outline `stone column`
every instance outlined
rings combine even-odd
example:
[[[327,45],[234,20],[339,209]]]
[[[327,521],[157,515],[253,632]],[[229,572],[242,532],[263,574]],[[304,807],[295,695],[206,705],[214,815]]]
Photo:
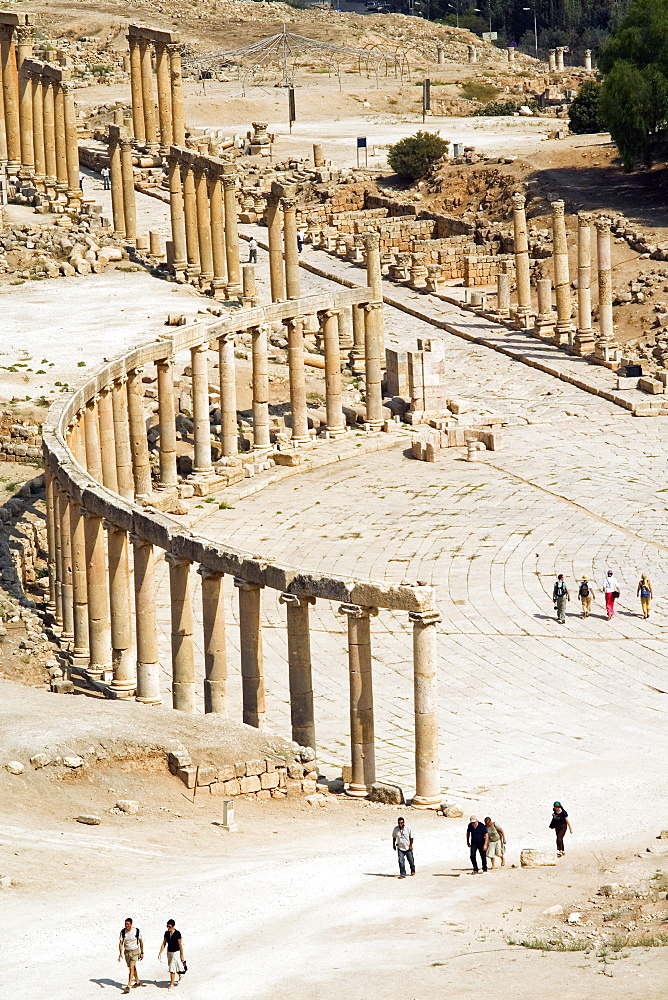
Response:
[[[284,252],[285,266],[285,283],[287,299],[297,299],[300,295],[299,257],[297,243],[296,198],[283,198],[281,202],[283,213]]]
[[[304,357],[304,341],[302,320],[298,316],[284,321],[287,329],[288,346],[287,350],[289,375],[291,421],[291,439],[294,444],[302,444],[310,441],[308,426]]]
[[[379,233],[373,232],[367,234],[365,238],[367,285],[372,288],[373,292],[372,300],[381,304],[380,312],[377,321],[378,326],[377,333],[379,339],[378,348],[381,361],[381,368],[385,370],[385,342],[384,319],[382,306],[383,300],[383,292],[380,250],[380,238]]]
[[[19,120],[19,101],[15,43],[13,25],[0,25],[0,54],[4,110],[5,116],[8,168],[13,173],[21,166],[21,144]]]
[[[218,341],[219,357],[219,380],[221,423],[221,437],[222,453],[224,457],[234,456],[238,454],[238,426],[236,388],[235,337],[232,333],[220,337]]]
[[[611,224],[609,218],[600,217],[595,220],[597,232],[597,250],[600,334],[596,342],[597,354],[601,354],[607,360],[607,351],[614,342],[614,333],[612,299],[611,241]]]
[[[128,35],[130,59],[130,77],[132,112],[134,138],[138,145],[144,145],[146,141],[143,100],[142,79],[142,65],[139,40],[136,36]]]
[[[141,65],[141,81],[145,139],[146,148],[148,153],[156,153],[160,150],[157,138],[155,107],[153,92],[152,45],[148,40],[140,39],[139,46]]]
[[[31,176],[35,167],[33,142],[32,99],[32,89],[31,74],[23,64],[32,60],[32,51],[33,29],[32,25],[20,25],[15,29],[18,41],[18,60],[19,114],[20,131],[21,159],[22,166]]]
[[[70,503],[68,495],[63,490],[58,490],[58,508],[60,524],[61,548],[61,561],[62,573],[61,582],[62,622],[61,643],[68,645],[74,641],[73,602],[73,589],[72,580],[73,576],[70,514],[69,507]]]
[[[103,477],[102,470],[100,446],[98,413],[97,408],[98,396],[93,396],[86,404],[84,411],[86,466],[88,473],[96,482],[101,483]]]
[[[592,70],[592,53],[591,49],[586,49],[584,52],[584,68],[587,72]]]
[[[135,535],[130,535],[133,547],[136,647],[136,700],[146,704],[160,704],[160,669],[157,636],[156,597],[154,575],[154,549],[151,543]]]
[[[175,408],[173,372],[174,358],[165,358],[156,362],[160,429],[160,488],[167,488],[176,486],[178,482],[177,470]]]
[[[116,464],[113,407],[111,385],[100,389],[98,408],[100,448],[102,471],[102,481],[105,487],[117,493],[118,489],[118,482]]]
[[[413,624],[414,709],[415,717],[415,746],[416,792],[412,802],[414,808],[439,808],[441,801],[441,790],[439,756],[437,641],[436,626],[442,619],[437,611],[410,613],[409,617]]]
[[[169,158],[168,172],[169,178],[170,202],[170,214],[173,254],[173,267],[175,276],[182,281],[185,276],[187,263],[186,252],[186,235],[184,211],[184,197],[181,176],[181,167],[177,156],[172,153]]]
[[[572,343],[574,328],[572,321],[572,300],[571,295],[567,238],[565,225],[564,202],[560,200],[552,203],[553,251],[554,277],[554,285],[556,298],[557,318],[554,340],[555,344]]]
[[[227,715],[227,697],[226,693],[227,675],[223,574],[209,569],[201,564],[198,570],[202,583],[202,611],[205,667],[204,694],[205,712]]]
[[[266,218],[268,230],[270,281],[272,302],[284,301],[286,297],[285,290],[285,283],[283,267],[280,198],[276,195],[268,195],[267,200]]]
[[[564,48],[560,46],[556,48],[556,68],[557,72],[562,72],[564,69]]]
[[[380,352],[380,327],[382,307],[382,302],[370,302],[365,307],[365,389],[366,423],[367,429],[374,431],[381,431],[384,421],[382,410],[382,374]]]
[[[56,518],[54,492],[54,480],[52,474],[45,467],[45,490],[47,541],[47,560],[49,580],[49,599],[47,605],[47,611],[51,616],[55,615],[56,607]]]
[[[79,157],[76,118],[76,110],[72,86],[69,81],[62,81],[61,86],[63,95],[65,135],[68,185],[67,193],[68,203],[71,208],[77,211],[80,206],[82,193],[79,182]]]
[[[342,400],[341,359],[339,341],[339,315],[337,310],[327,310],[322,315],[323,344],[325,359],[325,385],[327,424],[328,432],[332,438],[339,438],[344,436],[346,432],[346,423],[342,408]]]
[[[88,628],[88,610],[87,585],[85,520],[82,508],[75,502],[70,502],[70,526],[72,557],[73,631],[74,637],[72,653],[72,665],[88,667],[90,659]]]
[[[556,49],[550,49],[549,51],[548,68],[548,72],[552,73],[556,71]]]
[[[8,158],[7,141],[7,133],[5,117],[4,92],[3,88],[2,75],[2,26],[0,26],[0,167],[6,166]]]
[[[114,236],[121,239],[125,239],[124,189],[123,187],[122,166],[120,137],[116,129],[110,129],[109,151],[112,212]]]
[[[227,261],[227,279],[226,294],[228,299],[239,298],[242,291],[240,281],[240,259],[237,220],[236,181],[234,173],[224,173],[222,178],[224,193],[225,219],[225,241]]]
[[[136,688],[136,662],[132,638],[132,614],[130,602],[130,577],[127,532],[108,522],[107,527],[111,632],[113,676],[111,687],[120,696],[128,696],[134,693]]]
[[[181,55],[178,44],[168,44],[166,48],[169,55],[171,88],[173,143],[179,146],[185,146],[185,127],[182,82]]]
[[[193,640],[193,619],[190,586],[190,561],[180,558],[172,553],[166,553],[165,558],[169,565],[171,612],[172,691],[172,703],[174,709],[192,713],[196,710],[194,653]]]
[[[315,598],[284,593],[278,599],[286,606],[290,702],[291,711],[292,740],[300,745],[316,749],[309,619],[309,605],[315,604]]]
[[[155,42],[156,70],[158,109],[160,132],[160,154],[166,158],[170,147],[174,143],[172,121],[171,88],[169,58],[166,44],[161,42]]]
[[[535,319],[534,334],[538,337],[544,339],[553,339],[556,318],[552,306],[552,282],[550,278],[539,278],[537,282],[538,312]]]
[[[510,316],[510,276],[508,273],[500,272],[497,275],[497,313],[501,318]]]
[[[350,306],[344,306],[339,309],[338,324],[338,331],[340,350],[344,352],[351,350],[354,344],[352,322],[352,311]]]
[[[591,353],[595,345],[594,331],[592,327],[591,288],[591,216],[581,211],[578,215],[578,326],[574,341],[574,352],[580,356],[585,356]]]
[[[195,161],[194,168],[194,177],[196,197],[196,210],[200,266],[199,282],[201,289],[210,286],[213,278],[213,262],[211,228],[208,192],[208,182],[203,158],[198,157]]]
[[[195,177],[192,162],[189,160],[182,163],[183,172],[182,177],[186,248],[187,258],[186,276],[189,281],[194,281],[200,274],[200,261],[198,239]]]
[[[208,191],[213,267],[212,287],[214,296],[224,292],[227,281],[227,272],[224,227],[224,214],[222,180],[222,176],[219,171],[209,171],[208,180]]]
[[[365,307],[362,305],[352,305],[353,346],[350,355],[351,370],[356,374],[363,374],[365,370],[365,334],[366,316]]]
[[[255,268],[255,264],[247,264],[242,267],[242,305],[247,308],[253,308],[257,306],[258,302],[258,292]]]
[[[194,462],[193,471],[196,476],[206,478],[212,476],[211,441],[209,406],[208,361],[208,341],[191,349],[193,414],[194,434]]]
[[[136,207],[134,183],[134,175],[132,157],[132,140],[127,136],[121,136],[120,140],[121,152],[121,168],[123,191],[124,221],[125,227],[125,243],[133,247],[136,243],[137,230],[136,225]]]
[[[56,148],[56,188],[61,202],[66,202],[67,198],[68,179],[67,164],[67,148],[65,122],[65,103],[64,94],[61,82],[55,82],[54,87],[55,138]]]
[[[55,560],[55,609],[54,616],[56,628],[62,631],[63,623],[63,587],[64,571],[62,555],[62,539],[60,509],[60,494],[57,482],[54,481],[53,497],[54,503],[55,543],[54,549]]]
[[[242,679],[243,723],[261,729],[265,729],[266,715],[264,671],[261,621],[261,586],[235,577],[234,584],[238,589],[241,668]]]
[[[98,679],[112,669],[111,636],[109,599],[103,523],[101,518],[86,511],[84,516],[85,544],[87,571],[87,601],[90,656],[89,673]]]
[[[348,626],[348,649],[350,692],[351,762],[351,780],[345,794],[355,797],[367,797],[371,786],[375,781],[375,750],[372,667],[370,632],[370,617],[378,614],[377,609],[345,604],[338,610],[347,616]]]
[[[114,382],[112,397],[112,401],[114,425],[114,435],[117,481],[119,494],[125,499],[134,500],[135,495],[131,444],[130,443],[128,404],[126,384],[127,376],[121,375]]]
[[[144,408],[144,394],[142,380],[144,371],[143,367],[139,367],[128,373],[127,393],[130,443],[132,459],[135,497],[147,498],[152,493],[152,486]]]
[[[267,327],[263,325],[251,327],[252,345],[252,383],[253,397],[252,401],[253,421],[253,450],[265,450],[271,448],[269,422],[269,395]]]
[[[41,76],[38,72],[33,72],[30,79],[32,94],[32,117],[33,139],[34,173],[33,179],[38,190],[43,190],[46,172],[45,145],[43,111],[43,86]]]
[[[525,197],[518,192],[512,195],[513,211],[514,235],[514,246],[516,270],[516,279],[518,300],[516,311],[518,326],[528,327],[530,324],[529,317],[531,313],[531,295],[527,229],[525,207]]]
[[[55,103],[54,82],[47,78],[43,78],[43,122],[45,157],[45,184],[48,190],[55,194],[57,182],[56,145],[55,128]],[[77,188],[79,188],[78,163],[77,165]]]

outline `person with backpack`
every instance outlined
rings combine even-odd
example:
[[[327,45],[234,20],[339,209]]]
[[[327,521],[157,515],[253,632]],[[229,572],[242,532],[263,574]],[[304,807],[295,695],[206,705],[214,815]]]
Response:
[[[606,613],[607,621],[611,619],[615,612],[615,600],[620,597],[619,585],[611,570],[607,570],[606,576],[603,583],[603,590],[605,595],[606,609]]]
[[[132,986],[141,986],[136,966],[138,961],[143,960],[143,943],[139,929],[133,926],[132,918],[126,918],[123,928],[120,933],[118,962],[124,957],[129,970],[129,977],[127,986],[123,992],[129,993]],[[133,977],[136,982],[133,984]]]
[[[641,603],[642,615],[644,619],[649,618],[650,608],[650,602],[653,596],[651,584],[647,575],[643,573],[640,579],[637,590],[637,594],[640,598]]]
[[[553,592],[553,597],[554,607],[557,613],[557,622],[565,624],[565,617],[566,603],[571,599],[567,587],[565,583],[563,574],[559,574],[557,580],[554,585]]]
[[[157,957],[160,958],[165,947],[167,948],[168,969],[170,976],[170,990],[179,984],[182,977],[187,970],[187,966],[183,952],[183,941],[181,933],[175,927],[175,921],[171,919],[167,921],[167,928],[164,934],[163,940]]]
[[[559,801],[555,801],[553,805],[553,814],[548,828],[555,830],[557,851],[557,856],[561,857],[565,855],[564,837],[567,831],[573,833],[569,818],[567,812]]]
[[[592,599],[594,595],[594,590],[592,584],[589,582],[587,577],[583,574],[578,590],[578,596],[581,602],[582,608],[582,617],[584,618],[589,617],[590,613]]]

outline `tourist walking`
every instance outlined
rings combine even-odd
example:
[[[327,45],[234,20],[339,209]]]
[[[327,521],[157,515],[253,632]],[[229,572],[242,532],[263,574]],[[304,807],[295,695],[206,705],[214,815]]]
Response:
[[[615,612],[615,600],[620,597],[619,585],[611,569],[607,571],[603,584],[603,590],[605,595],[606,611],[607,620],[611,619]]]
[[[405,863],[408,861],[411,876],[415,876],[415,866],[413,852],[413,839],[412,830],[405,825],[405,818],[399,817],[396,826],[393,831],[392,838],[393,847],[397,852],[399,869],[400,873],[399,878],[406,878],[406,872]]]
[[[257,264],[257,255],[258,245],[256,240],[253,236],[249,242],[249,263]]]
[[[182,976],[187,969],[183,949],[183,941],[181,933],[175,927],[175,921],[171,919],[167,921],[167,928],[164,934],[163,940],[157,957],[160,958],[164,949],[167,949],[168,970],[170,975],[170,989],[179,984]]]
[[[496,858],[499,857],[501,867],[505,866],[505,857],[506,839],[504,831],[498,824],[494,823],[490,817],[485,817],[485,825],[487,832],[488,842],[486,852],[486,856],[491,865],[493,871],[495,867]]]
[[[580,600],[582,608],[582,617],[584,618],[589,617],[592,600],[594,596],[594,590],[592,584],[585,575],[583,575],[578,588],[578,596]]]
[[[129,993],[132,986],[141,986],[136,966],[138,961],[143,960],[143,943],[139,929],[133,926],[132,918],[126,918],[124,925],[120,933],[118,962],[124,957],[129,971],[128,985],[123,991]]]
[[[470,855],[473,871],[475,874],[479,873],[477,856],[479,853],[483,872],[487,872],[487,860],[488,834],[486,826],[478,820],[476,816],[471,816],[470,820],[466,833],[466,841],[470,851]]]
[[[103,182],[103,190],[110,190],[111,185],[110,182],[110,170],[108,166],[104,166],[101,171],[101,175]]]
[[[565,624],[565,615],[566,605],[570,598],[569,592],[565,583],[563,574],[559,574],[553,588],[553,599],[554,607],[557,613],[557,622]]]
[[[642,573],[637,589],[637,594],[640,598],[643,619],[649,618],[650,608],[650,602],[653,596],[651,584],[649,579],[646,574]]]
[[[302,253],[304,238],[304,231],[301,229],[297,229],[297,245],[298,253],[300,254]]]
[[[549,828],[554,829],[556,837],[557,854],[559,858],[565,854],[564,837],[567,831],[572,834],[572,829],[567,812],[559,801],[555,801],[553,805],[553,813]]]

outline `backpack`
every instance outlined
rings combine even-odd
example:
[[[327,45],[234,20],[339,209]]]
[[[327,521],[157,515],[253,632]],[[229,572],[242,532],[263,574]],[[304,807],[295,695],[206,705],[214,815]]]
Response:
[[[649,587],[641,585],[640,592],[640,596],[644,599],[650,598],[651,594]]]
[[[566,592],[567,588],[565,582],[561,581],[557,581],[554,586],[554,599],[560,599],[566,596]]]
[[[579,591],[579,595],[582,599],[588,597],[590,593],[588,583],[584,580],[580,585]]]
[[[131,929],[134,930],[137,944],[139,943],[140,933],[138,926]],[[121,931],[121,938],[125,941],[126,932],[126,928],[124,926]]]

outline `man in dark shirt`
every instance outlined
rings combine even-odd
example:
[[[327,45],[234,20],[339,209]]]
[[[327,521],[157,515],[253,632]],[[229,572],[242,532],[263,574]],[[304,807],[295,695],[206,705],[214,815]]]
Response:
[[[488,844],[488,835],[486,825],[478,821],[477,817],[471,815],[469,824],[467,828],[466,837],[467,846],[470,848],[470,855],[474,874],[479,873],[477,858],[479,852],[482,864],[482,871],[487,873],[487,861],[486,852]]]

